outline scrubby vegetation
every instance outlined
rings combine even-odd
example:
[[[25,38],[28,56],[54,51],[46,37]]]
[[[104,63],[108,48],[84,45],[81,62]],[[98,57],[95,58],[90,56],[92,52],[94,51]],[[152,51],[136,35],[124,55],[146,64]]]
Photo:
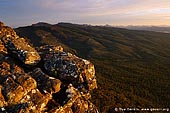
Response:
[[[101,112],[107,112],[108,110],[112,111],[113,108],[118,107],[135,107],[139,108],[160,107],[169,107],[170,105],[170,66],[170,34],[145,31],[139,31],[122,29],[110,27],[94,26],[84,25],[80,25],[65,23],[58,23],[60,24],[53,25],[47,24],[22,27],[15,29],[20,36],[30,38],[28,39],[34,46],[38,46],[46,44],[62,45],[66,51],[68,51],[78,55],[79,56],[90,60],[95,64],[98,87],[93,93],[92,98],[93,103],[98,107]]]

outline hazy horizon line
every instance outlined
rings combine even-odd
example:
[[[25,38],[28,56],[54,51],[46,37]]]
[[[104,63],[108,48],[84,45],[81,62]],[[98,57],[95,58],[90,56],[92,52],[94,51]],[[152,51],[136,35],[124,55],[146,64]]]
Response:
[[[170,25],[160,25],[162,24],[158,25],[156,25],[152,24],[154,25],[150,24],[151,25],[143,24],[123,24],[125,25],[121,24],[123,25],[108,24],[107,23],[105,24],[96,24],[86,23],[82,23],[76,22],[78,23],[72,22],[64,21],[53,23],[55,22],[38,21],[40,22],[30,23],[29,25],[29,23],[26,25],[12,26],[14,28],[22,27],[27,26],[29,26],[40,23],[44,23],[53,25],[61,23],[66,23],[75,24],[82,25],[97,26],[103,26],[118,27],[127,27],[131,26],[134,27],[132,26],[146,27],[170,27]]]

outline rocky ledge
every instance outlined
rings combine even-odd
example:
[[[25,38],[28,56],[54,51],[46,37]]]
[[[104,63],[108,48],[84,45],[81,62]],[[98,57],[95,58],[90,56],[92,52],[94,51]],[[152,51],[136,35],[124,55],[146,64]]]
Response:
[[[0,112],[5,113],[87,113],[98,113],[97,108],[90,101],[91,96],[90,91],[97,88],[95,72],[94,65],[90,62],[84,59],[78,57],[69,53],[64,52],[62,46],[52,46],[48,45],[37,48],[32,47],[25,39],[18,36],[12,28],[6,26],[0,21]]]

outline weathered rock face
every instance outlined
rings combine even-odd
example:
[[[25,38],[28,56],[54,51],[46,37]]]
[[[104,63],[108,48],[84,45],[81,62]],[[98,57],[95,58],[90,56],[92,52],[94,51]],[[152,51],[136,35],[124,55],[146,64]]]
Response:
[[[13,29],[9,27],[3,26],[3,24],[1,24],[2,27],[0,29],[0,36],[1,40],[6,48],[7,48],[8,52],[12,54],[17,58],[23,62],[25,64],[29,65],[33,65],[37,64],[40,60],[40,57],[36,50],[28,44],[24,38],[22,38],[18,37]],[[3,46],[1,51],[5,50],[4,49]],[[0,44],[1,46],[1,41]]]
[[[90,91],[91,90],[98,87],[97,86],[95,75],[94,65],[90,62],[84,59],[78,57],[69,53],[64,52],[62,46],[48,46],[50,45],[40,47],[36,50],[27,43],[25,39],[18,37],[12,28],[6,26],[0,21],[0,112],[5,113],[42,113],[46,112],[53,113],[86,113],[84,112],[92,113],[96,113],[98,112],[97,108],[88,100],[91,98]]]
[[[93,90],[91,89],[97,88],[94,65],[90,62],[84,59],[80,58],[76,57],[78,56],[73,55],[70,53],[63,52],[63,49],[59,48],[60,47],[56,48],[51,46],[49,47],[48,47],[50,51],[45,53],[44,55],[42,52],[42,58],[44,62],[44,67],[47,71],[51,75],[69,83],[71,83],[75,86],[80,89],[84,88],[88,90]],[[40,51],[43,51],[48,50],[46,45],[43,49],[43,47],[40,48]]]

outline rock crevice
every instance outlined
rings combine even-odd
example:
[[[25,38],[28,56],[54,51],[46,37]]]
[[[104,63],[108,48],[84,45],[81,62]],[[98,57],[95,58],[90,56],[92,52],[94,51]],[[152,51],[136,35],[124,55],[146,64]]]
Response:
[[[13,29],[7,26],[0,22],[0,112],[5,113],[46,113],[44,112],[53,113],[98,113],[97,108],[90,101],[91,96],[89,91],[97,88],[96,78],[95,73],[94,65],[90,62],[84,59],[78,57],[70,53],[64,52],[62,46],[52,46],[50,45],[42,46],[36,49],[29,44],[25,39],[18,36]]]

